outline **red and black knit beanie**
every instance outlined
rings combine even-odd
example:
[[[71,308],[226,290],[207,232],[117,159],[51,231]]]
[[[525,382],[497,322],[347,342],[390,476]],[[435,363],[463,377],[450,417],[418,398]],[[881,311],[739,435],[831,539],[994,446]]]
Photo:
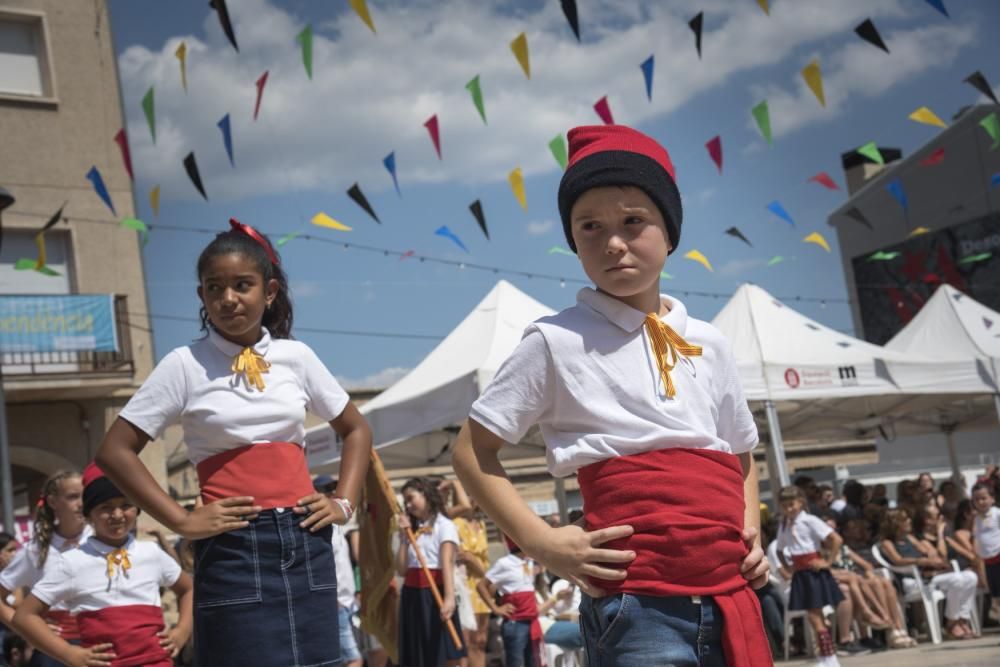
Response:
[[[570,248],[576,252],[571,230],[571,209],[576,200],[589,189],[606,186],[633,186],[642,189],[661,210],[673,250],[678,247],[682,220],[682,205],[675,179],[675,171],[667,150],[655,140],[627,126],[615,125],[577,126],[568,132],[569,150],[568,165],[560,183],[558,194],[558,204],[566,238]]]
[[[115,498],[125,496],[110,479],[105,476],[103,471],[92,461],[84,470],[82,480],[84,486],[83,495],[83,513],[85,517],[96,507],[102,503]]]

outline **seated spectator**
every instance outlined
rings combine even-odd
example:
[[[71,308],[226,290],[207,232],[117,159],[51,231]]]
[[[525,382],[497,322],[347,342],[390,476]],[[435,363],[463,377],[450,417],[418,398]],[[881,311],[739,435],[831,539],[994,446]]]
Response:
[[[968,571],[954,572],[933,546],[913,535],[913,521],[905,510],[895,509],[888,512],[882,526],[880,550],[891,564],[901,567],[915,565],[920,569],[921,576],[932,586],[944,592],[946,600],[945,613],[947,636],[952,639],[963,639],[972,638],[973,634],[970,621],[978,580],[975,574]],[[917,583],[910,577],[903,576],[901,583],[905,593],[913,590]]]
[[[976,573],[979,578],[979,588],[987,588],[987,584],[983,560],[978,554],[974,546],[973,529],[975,510],[971,501],[967,499],[957,504],[954,512],[952,521],[945,531],[945,539],[947,547],[947,557],[949,561],[955,561],[961,570],[970,570]]]
[[[816,499],[817,515],[821,516],[831,509],[831,505],[834,500],[834,493],[831,486],[825,484],[817,487],[816,494]]]
[[[940,485],[937,496],[939,508],[949,502],[956,504],[962,500],[964,496],[961,487],[951,480],[945,480]]]
[[[866,544],[865,548],[870,558],[871,552],[867,543],[867,527],[864,521],[855,518],[845,526],[844,542],[839,553],[831,558],[832,567],[831,571],[838,583],[846,584],[854,602],[855,616],[859,624],[877,630],[889,630],[888,643],[890,648],[904,648],[915,646],[916,642],[906,632],[905,623],[899,608],[896,591],[891,581],[876,574],[876,566],[849,547],[848,532],[851,537],[850,542]],[[862,646],[875,649],[885,647],[879,642],[870,639],[861,641]]]
[[[945,533],[946,523],[935,500],[929,500],[915,514],[913,518],[914,536],[931,545],[942,559],[947,560],[947,546],[945,540]]]
[[[919,483],[915,480],[901,480],[897,486],[897,495],[896,508],[905,509],[909,511],[911,517],[916,514],[917,510],[924,505],[924,498]]]
[[[873,485],[870,496],[869,503],[888,508],[889,502],[887,495],[886,485],[882,483]]]
[[[841,525],[852,519],[860,518],[864,516],[864,512],[866,497],[866,490],[863,484],[855,480],[847,480],[844,485],[843,490],[843,495],[845,503],[839,514],[839,518]]]

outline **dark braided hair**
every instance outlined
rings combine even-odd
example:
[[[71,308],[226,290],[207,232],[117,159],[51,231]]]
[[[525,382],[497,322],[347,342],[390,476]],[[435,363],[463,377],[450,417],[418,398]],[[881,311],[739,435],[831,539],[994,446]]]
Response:
[[[417,477],[407,481],[400,491],[405,494],[406,491],[411,489],[421,494],[425,497],[428,508],[428,518],[425,520],[428,525],[433,524],[436,515],[444,513],[445,505],[444,501],[438,489],[436,481],[426,477]],[[415,529],[421,522],[415,516],[408,514],[411,524]]]
[[[277,296],[263,314],[262,325],[267,328],[272,338],[279,339],[290,339],[293,320],[293,310],[287,276],[279,265],[272,264],[265,249],[255,240],[242,231],[228,230],[217,235],[200,254],[197,264],[197,276],[199,283],[211,260],[217,257],[229,254],[239,254],[251,260],[264,279],[265,286],[272,278],[278,282]],[[211,324],[205,306],[200,307],[201,330],[207,333]],[[262,233],[261,236],[270,246],[277,257],[277,252]]]
[[[41,497],[35,514],[34,529],[34,540],[37,544],[39,553],[38,562],[38,568],[42,569],[47,559],[49,549],[56,525],[54,512],[48,503],[48,496],[53,495],[58,495],[61,491],[62,482],[73,477],[79,477],[80,473],[70,470],[60,470],[48,477],[44,483]]]

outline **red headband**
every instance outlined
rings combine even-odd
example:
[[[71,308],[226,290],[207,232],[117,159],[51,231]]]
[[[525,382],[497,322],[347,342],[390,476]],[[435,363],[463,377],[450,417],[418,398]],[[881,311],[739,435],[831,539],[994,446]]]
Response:
[[[234,218],[230,218],[230,224],[233,230],[239,231],[247,235],[259,244],[265,251],[273,265],[278,266],[280,263],[276,254],[268,242],[254,229],[250,226],[240,222]]]

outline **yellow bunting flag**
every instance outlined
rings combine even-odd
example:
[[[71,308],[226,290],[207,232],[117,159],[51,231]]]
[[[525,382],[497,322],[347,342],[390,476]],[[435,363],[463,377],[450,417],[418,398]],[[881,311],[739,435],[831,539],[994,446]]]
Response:
[[[158,217],[159,212],[160,198],[160,186],[156,185],[150,190],[149,197],[150,204],[155,217]]]
[[[183,40],[175,51],[175,55],[179,61],[180,65],[181,80],[184,91],[187,92],[186,69],[186,44]]]
[[[705,268],[711,272],[715,272],[707,257],[699,251],[695,249],[687,252],[684,257],[702,264]]]
[[[943,128],[947,127],[946,123],[942,120],[931,110],[925,106],[917,109],[909,115],[909,119],[919,123],[926,124]]]
[[[909,233],[908,237],[912,237],[917,236],[928,233],[931,231],[928,227],[919,226]]]
[[[377,33],[375,27],[367,7],[366,0],[349,0],[350,5],[355,12],[373,33]]]
[[[318,212],[311,220],[312,224],[319,226],[341,231],[351,231],[352,228],[337,221],[332,218],[324,212]]]
[[[809,87],[823,107],[825,107],[825,99],[821,72],[818,60],[815,59],[802,69],[801,74]]]
[[[758,3],[765,14],[769,15],[769,5],[768,0],[758,0]]]
[[[520,166],[511,171],[508,177],[512,190],[522,209],[527,210],[527,204],[523,176]]]
[[[831,248],[825,238],[819,232],[813,232],[804,238],[803,242],[816,244],[823,248],[826,252],[831,252]]]
[[[510,47],[526,76],[529,80],[531,78],[528,45],[526,34],[522,32],[510,43]]]

